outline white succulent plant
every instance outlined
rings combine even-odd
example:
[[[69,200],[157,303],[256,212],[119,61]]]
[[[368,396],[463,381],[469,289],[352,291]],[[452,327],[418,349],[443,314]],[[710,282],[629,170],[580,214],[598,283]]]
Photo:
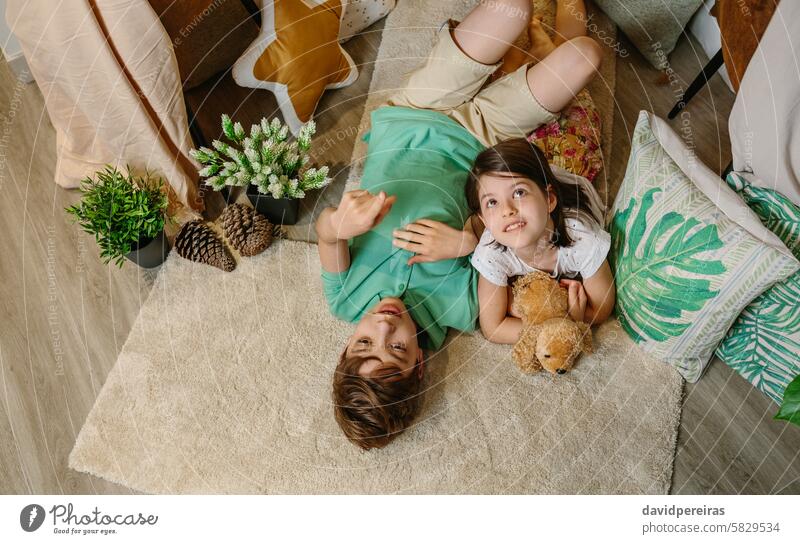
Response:
[[[269,122],[264,117],[260,123],[252,125],[248,136],[239,122],[234,123],[228,115],[222,115],[222,126],[224,135],[241,149],[216,139],[212,144],[213,149],[205,147],[191,150],[189,154],[204,166],[198,172],[215,191],[227,186],[240,186],[255,185],[260,193],[269,194],[275,198],[302,198],[308,190],[323,188],[331,182],[328,166],[307,167],[311,138],[316,130],[315,122],[311,121],[303,126],[295,140],[288,141],[289,129],[276,118]]]

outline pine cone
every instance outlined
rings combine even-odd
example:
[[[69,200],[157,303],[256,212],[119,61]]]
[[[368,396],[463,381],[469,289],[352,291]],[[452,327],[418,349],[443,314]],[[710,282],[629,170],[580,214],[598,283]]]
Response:
[[[236,264],[229,251],[211,228],[202,221],[196,220],[187,223],[182,227],[175,240],[175,249],[180,256],[189,260],[210,265],[227,272],[231,271],[235,268]]]
[[[273,241],[273,225],[262,215],[252,208],[245,205],[233,203],[225,208],[221,217],[221,223],[224,234],[231,246],[237,250],[244,256],[253,256],[263,252]]]

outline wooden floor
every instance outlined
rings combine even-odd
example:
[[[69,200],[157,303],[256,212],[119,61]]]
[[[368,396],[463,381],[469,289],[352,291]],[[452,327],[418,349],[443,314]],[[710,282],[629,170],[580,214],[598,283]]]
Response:
[[[0,493],[129,493],[125,488],[67,469],[67,458],[77,434],[123,344],[154,279],[154,274],[128,265],[121,269],[100,264],[94,242],[67,219],[62,209],[77,200],[75,192],[62,190],[53,184],[55,135],[43,107],[42,96],[36,84],[20,85],[0,59],[0,250],[0,435]],[[717,359],[697,384],[687,385],[675,464],[673,493],[800,493],[800,428],[770,419],[777,407]],[[340,196],[380,37],[380,23],[371,32],[348,43],[347,48],[361,68],[360,80],[352,87],[327,93],[319,107],[317,145],[325,147],[325,160],[335,165],[337,181],[320,195],[305,202],[303,220],[288,233],[294,238],[313,238],[311,226],[315,212]],[[624,173],[630,137],[639,110],[648,109],[664,117],[674,101],[677,87],[684,87],[706,61],[705,56],[684,37],[670,59],[680,79],[676,85],[658,85],[658,76],[623,38],[622,45],[630,56],[618,61],[613,163],[607,170],[612,187],[617,187]],[[692,101],[684,116],[672,122],[703,162],[720,172],[730,160],[726,121],[734,98],[717,75],[708,88]],[[219,212],[219,201],[210,201],[211,216]]]

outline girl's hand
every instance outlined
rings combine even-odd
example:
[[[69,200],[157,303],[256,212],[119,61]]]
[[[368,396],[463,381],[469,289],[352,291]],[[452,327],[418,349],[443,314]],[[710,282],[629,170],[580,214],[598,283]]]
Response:
[[[460,257],[470,254],[479,242],[476,236],[470,232],[456,229],[440,222],[427,219],[421,219],[407,225],[402,229],[398,229],[393,232],[395,246],[417,254],[408,260],[408,264],[412,265],[418,263],[429,262]]]
[[[559,284],[568,289],[568,312],[571,318],[577,322],[584,322],[587,303],[587,296],[584,288],[582,282],[576,280],[566,279],[560,279]]]
[[[388,196],[382,190],[378,195],[373,195],[367,191],[360,189],[344,193],[339,205],[330,216],[330,232],[337,240],[347,240],[367,232],[377,225],[388,213],[396,200],[396,196]]]

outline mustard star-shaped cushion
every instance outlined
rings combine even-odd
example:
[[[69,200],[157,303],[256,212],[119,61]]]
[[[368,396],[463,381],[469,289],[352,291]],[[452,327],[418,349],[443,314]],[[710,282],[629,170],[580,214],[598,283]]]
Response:
[[[234,79],[240,86],[270,90],[276,95],[284,120],[295,136],[302,125],[311,119],[323,92],[327,89],[344,87],[354,82],[358,76],[358,71],[352,59],[338,42],[340,22],[343,10],[341,0],[260,0],[262,21],[260,34],[233,67],[232,74]]]

